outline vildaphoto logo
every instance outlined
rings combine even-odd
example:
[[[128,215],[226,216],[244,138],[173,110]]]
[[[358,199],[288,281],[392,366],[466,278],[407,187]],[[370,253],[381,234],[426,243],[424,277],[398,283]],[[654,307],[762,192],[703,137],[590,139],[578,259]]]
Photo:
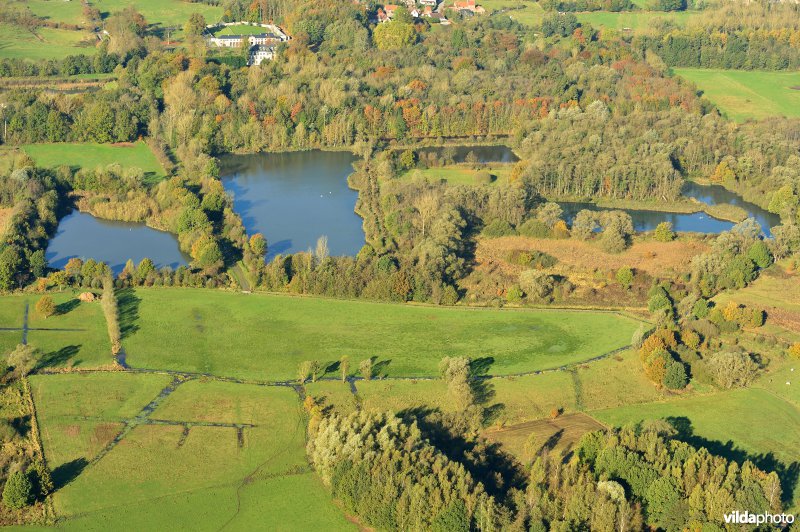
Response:
[[[795,515],[789,514],[752,513],[745,511],[735,511],[724,515],[724,521],[728,524],[755,524],[759,525],[764,524],[787,525],[795,522]]]

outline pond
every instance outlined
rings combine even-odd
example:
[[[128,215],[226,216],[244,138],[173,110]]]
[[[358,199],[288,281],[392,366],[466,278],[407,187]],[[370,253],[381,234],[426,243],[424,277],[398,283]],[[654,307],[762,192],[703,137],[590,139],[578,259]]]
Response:
[[[422,148],[415,150],[420,158],[424,158],[427,154],[436,154],[437,157],[447,159],[446,164],[455,164],[467,162],[468,154],[473,153],[478,163],[513,163],[519,161],[519,159],[510,147],[502,145],[487,146],[460,146],[430,147]]]
[[[181,253],[175,235],[153,229],[142,224],[101,220],[89,214],[75,211],[60,221],[56,234],[51,240],[46,251],[46,257],[51,267],[62,269],[70,258],[93,259],[104,262],[110,266],[115,273],[121,272],[126,262],[130,259],[137,263],[146,258],[150,258],[157,267],[169,266],[173,268],[188,264],[189,258]]]
[[[714,234],[729,230],[735,223],[717,219],[703,212],[693,213],[674,213],[644,210],[616,209],[625,211],[631,216],[636,232],[651,231],[661,222],[671,222],[675,231]],[[747,211],[748,216],[754,218],[761,226],[765,236],[771,237],[770,228],[780,223],[780,217],[763,209],[756,205],[745,201],[739,196],[723,187],[716,185],[702,185],[692,182],[687,182],[683,189],[683,195],[711,205],[726,204],[736,205]],[[593,203],[583,202],[561,202],[564,218],[569,224],[580,210],[586,209],[594,211],[611,210],[615,209],[599,207]]]
[[[729,230],[735,223],[716,219],[703,212],[686,214],[687,213],[674,213],[642,210],[620,209],[614,209],[599,207],[595,203],[581,202],[558,202],[563,210],[563,218],[570,224],[580,210],[602,211],[607,210],[622,210],[631,216],[635,231],[641,232],[654,230],[660,222],[671,222],[675,231],[684,232],[693,232],[715,234]]]
[[[235,211],[241,216],[248,234],[261,232],[268,241],[268,260],[278,254],[299,252],[314,248],[319,237],[327,236],[330,255],[356,255],[365,242],[361,219],[354,211],[358,193],[347,186],[347,176],[352,173],[355,156],[347,152],[306,151],[307,152],[273,153],[227,156],[221,159],[221,177],[226,190],[233,194]]]
[[[729,204],[740,207],[748,212],[748,216],[754,218],[761,226],[767,236],[770,236],[770,228],[780,224],[781,223],[780,216],[763,209],[757,205],[746,201],[736,194],[719,185],[703,185],[690,181],[685,183],[682,191],[682,195],[693,198],[710,205]]]

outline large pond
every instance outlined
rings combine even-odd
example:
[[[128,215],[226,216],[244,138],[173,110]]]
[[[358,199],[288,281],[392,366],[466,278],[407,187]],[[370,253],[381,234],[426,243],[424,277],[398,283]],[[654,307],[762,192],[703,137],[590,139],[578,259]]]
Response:
[[[268,240],[268,259],[280,254],[299,252],[314,248],[319,237],[327,236],[330,255],[355,255],[365,243],[361,219],[354,211],[358,193],[347,186],[347,176],[352,173],[355,156],[347,152],[308,151],[287,153],[266,153],[247,155],[227,156],[221,159],[221,176],[225,188],[233,194],[235,211],[241,216],[248,234],[261,232]]]
[[[734,223],[717,219],[703,212],[685,214],[644,210],[622,209],[631,216],[636,232],[652,231],[661,222],[671,222],[675,231],[682,232],[693,232],[715,234],[728,230],[733,227]],[[714,185],[702,185],[688,181],[682,191],[684,196],[694,198],[709,205],[726,204],[736,205],[747,211],[749,217],[755,218],[761,226],[764,233],[767,237],[771,236],[770,228],[780,223],[779,216],[764,210],[756,205],[745,201],[737,195],[720,186]],[[569,223],[580,210],[586,209],[594,211],[611,210],[607,208],[599,207],[593,203],[575,202],[561,202],[560,204],[564,212],[563,216]]]
[[[56,234],[51,240],[46,251],[46,257],[51,267],[63,268],[70,258],[93,259],[106,263],[117,273],[121,272],[126,262],[130,259],[137,263],[145,258],[151,258],[157,267],[169,266],[175,268],[188,263],[188,257],[182,254],[174,235],[153,229],[141,224],[101,220],[88,214],[76,211],[61,219]]]

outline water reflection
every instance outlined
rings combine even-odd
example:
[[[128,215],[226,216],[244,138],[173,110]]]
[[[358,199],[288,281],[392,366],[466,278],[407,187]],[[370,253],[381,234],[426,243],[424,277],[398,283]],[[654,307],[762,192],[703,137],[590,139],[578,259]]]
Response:
[[[357,192],[348,188],[346,178],[352,171],[353,155],[346,152],[307,151],[288,153],[268,153],[228,156],[221,159],[221,173],[224,187],[234,195],[234,208],[241,217],[248,233],[262,232],[268,241],[268,260],[280,253],[293,253],[313,248],[321,235],[327,236],[330,255],[355,255],[365,242],[361,218],[354,213]]]
[[[151,259],[157,267],[169,266],[175,268],[188,263],[190,259],[181,253],[176,238],[171,234],[153,229],[141,224],[102,220],[85,213],[76,211],[61,219],[56,234],[51,240],[46,251],[46,255],[49,265],[56,268],[63,268],[70,258],[93,259],[107,263],[115,273],[121,272],[126,262],[130,259],[137,263],[146,257]]]

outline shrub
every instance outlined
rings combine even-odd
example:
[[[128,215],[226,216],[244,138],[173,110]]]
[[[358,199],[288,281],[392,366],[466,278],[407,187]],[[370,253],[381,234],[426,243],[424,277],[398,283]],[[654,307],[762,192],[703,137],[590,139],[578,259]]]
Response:
[[[549,268],[553,266],[558,263],[557,259],[551,255],[547,253],[535,250],[530,253],[530,259],[527,264],[537,269],[544,269]]]
[[[565,239],[570,237],[570,232],[565,221],[559,219],[553,226],[552,230],[554,238],[561,239]]]
[[[11,474],[7,480],[2,495],[4,504],[9,507],[15,509],[19,509],[30,504],[33,498],[33,487],[31,482],[27,475],[20,470]]]
[[[685,388],[688,383],[688,377],[684,366],[682,363],[673,359],[667,362],[666,371],[664,378],[663,383],[666,388],[675,390]]]
[[[359,371],[364,379],[365,380],[370,381],[373,376],[374,367],[373,369],[374,363],[372,357],[367,359],[363,360],[359,363]]]
[[[759,240],[752,244],[747,253],[748,258],[754,262],[759,268],[768,268],[773,262],[773,256],[764,241]]]
[[[631,287],[634,278],[634,274],[632,269],[628,267],[621,267],[616,273],[616,279],[623,287],[627,289]]]
[[[676,238],[676,234],[673,230],[672,222],[666,222],[666,221],[658,224],[654,231],[654,237],[657,241],[662,242],[668,242],[672,241]]]
[[[495,219],[485,226],[481,235],[491,238],[514,235],[516,233],[513,227],[505,220]]]
[[[542,221],[532,218],[523,223],[518,229],[519,234],[525,236],[533,238],[551,238],[553,234],[552,230]]]
[[[449,306],[455,305],[458,301],[459,297],[457,290],[452,285],[448,285],[444,288],[441,299],[441,304]]]
[[[788,350],[789,355],[797,359],[800,359],[800,342],[797,342],[790,346]]]
[[[555,279],[550,275],[538,270],[526,270],[519,275],[519,284],[522,289],[530,298],[539,299],[545,299],[551,295],[555,286]]]
[[[35,307],[38,314],[45,318],[45,319],[55,314],[56,308],[55,304],[51,296],[45,295],[38,300]]]
[[[696,331],[692,330],[686,330],[681,333],[681,338],[684,344],[692,349],[697,349],[701,342],[700,336]]]
[[[757,375],[760,368],[750,355],[745,353],[721,352],[712,355],[708,360],[707,365],[712,376],[717,384],[724,388],[729,389],[737,387],[744,387],[751,383]]]
[[[597,213],[589,210],[580,210],[573,220],[571,231],[572,236],[581,240],[588,240],[594,232],[599,228]]]
[[[512,285],[508,290],[506,296],[507,301],[514,303],[521,301],[524,295],[522,289],[517,285]]]
[[[692,315],[698,319],[701,319],[707,317],[710,311],[711,306],[709,300],[700,297],[694,305],[692,309]]]

